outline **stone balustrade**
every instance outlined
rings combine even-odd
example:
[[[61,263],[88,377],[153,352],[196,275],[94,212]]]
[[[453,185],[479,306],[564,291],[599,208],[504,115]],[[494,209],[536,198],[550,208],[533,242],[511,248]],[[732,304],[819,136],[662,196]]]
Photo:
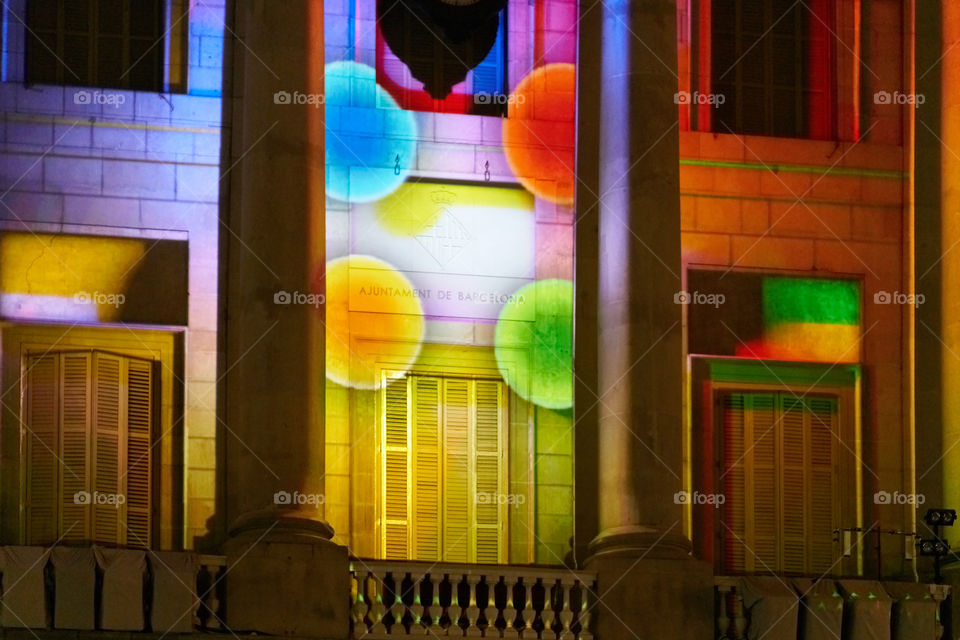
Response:
[[[223,619],[225,557],[187,552],[160,552],[96,547],[56,547],[0,546],[0,625],[4,628],[84,630],[167,633],[188,633],[198,630],[225,630]]]
[[[750,640],[763,637],[799,639],[829,637],[845,640],[868,638],[876,640],[941,640],[944,630],[940,620],[940,606],[950,592],[946,585],[902,582],[880,582],[860,579],[830,578],[815,579],[768,576],[715,576],[716,640]]]
[[[400,636],[435,636],[549,639],[554,640],[592,640],[590,621],[595,600],[595,575],[561,568],[488,565],[458,565],[443,563],[366,561],[354,560],[352,564],[352,603],[353,637],[358,638],[384,638]]]

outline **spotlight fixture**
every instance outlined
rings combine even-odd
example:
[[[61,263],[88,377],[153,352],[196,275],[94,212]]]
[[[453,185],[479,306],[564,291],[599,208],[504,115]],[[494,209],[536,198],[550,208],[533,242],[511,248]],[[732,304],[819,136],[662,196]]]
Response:
[[[928,509],[925,514],[923,519],[926,524],[932,527],[939,526],[951,526],[956,522],[957,516],[956,510],[952,509]]]
[[[957,518],[957,513],[955,509],[933,508],[927,510],[923,518],[924,522],[932,529],[933,538],[922,538],[918,540],[919,551],[921,556],[934,557],[935,582],[941,582],[941,558],[951,553],[950,543],[941,536],[940,527],[953,526]]]
[[[919,541],[919,550],[921,556],[928,556],[938,558],[948,555],[951,549],[949,542],[940,538],[926,538]]]

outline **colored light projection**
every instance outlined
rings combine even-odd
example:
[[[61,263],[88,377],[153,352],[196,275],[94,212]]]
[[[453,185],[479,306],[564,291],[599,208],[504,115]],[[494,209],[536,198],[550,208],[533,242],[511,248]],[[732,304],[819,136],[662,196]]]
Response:
[[[504,378],[515,392],[530,402],[549,409],[568,409],[572,406],[573,374],[571,365],[573,353],[573,287],[572,282],[551,278],[528,285],[517,292],[518,304],[505,306],[497,323],[495,334],[495,347],[498,366]]]
[[[406,278],[389,264],[375,257],[360,255],[353,255],[328,262],[326,277],[327,294],[326,315],[327,330],[326,351],[326,376],[340,385],[363,389],[376,389],[382,384],[376,369],[380,353],[361,344],[362,339],[386,340],[392,342],[391,361],[401,376],[415,360],[420,351],[424,330],[424,320],[421,306],[414,287]]]
[[[739,357],[777,360],[840,363],[855,363],[859,361],[861,326],[860,309],[861,287],[859,281],[793,277],[707,271],[691,271],[688,277],[689,291],[704,295],[716,294],[714,300],[723,300],[715,305],[693,304],[689,307],[690,337],[690,353],[706,355],[731,355]]]
[[[505,461],[511,482],[530,483],[524,490],[535,506],[509,510],[518,523],[508,528],[510,561],[552,563],[567,554],[573,529],[572,372],[575,105],[577,1],[573,0],[508,0],[498,37],[486,58],[444,99],[438,101],[413,80],[430,59],[394,55],[377,21],[379,3],[349,0],[325,5],[326,98],[326,259],[327,382],[325,391],[327,474],[326,515],[340,539],[362,557],[385,557],[377,532],[383,523],[378,431],[385,419],[384,396],[391,380],[412,377],[502,379],[509,391],[503,398],[509,455]],[[413,424],[422,408],[413,396],[407,408],[408,425]],[[478,107],[481,91],[499,103],[491,112]],[[525,465],[532,455],[543,462],[531,470]],[[438,86],[444,87],[445,70],[437,68]],[[417,74],[404,65],[414,59]]]
[[[859,361],[860,315],[860,286],[858,282],[802,278],[763,278],[763,307],[765,334],[760,346],[762,357],[783,360],[805,360],[852,363]],[[745,347],[739,355],[747,356],[749,352]]]
[[[375,203],[353,206],[349,222],[349,253],[376,255],[393,265],[411,282],[428,318],[464,322],[495,321],[504,305],[516,304],[516,291],[536,279],[534,198],[525,190],[513,187],[494,187],[426,182],[408,182],[388,197]]]
[[[11,320],[67,321],[92,323],[125,322],[177,325],[185,325],[187,312],[187,242],[150,240],[131,238],[5,232],[0,235],[0,318]]]
[[[508,163],[520,182],[530,191],[539,197],[554,203],[572,205],[574,196],[575,170],[574,148],[575,144],[575,108],[576,70],[573,64],[555,63],[538,68],[522,80],[511,96],[508,115],[503,124],[503,144]]]
[[[395,100],[376,82],[374,69],[366,65],[349,61],[331,62],[325,66],[325,112],[326,190],[328,196],[342,201],[367,202],[379,199],[394,191],[406,178],[415,160],[417,141],[417,125],[412,113],[399,108]]]

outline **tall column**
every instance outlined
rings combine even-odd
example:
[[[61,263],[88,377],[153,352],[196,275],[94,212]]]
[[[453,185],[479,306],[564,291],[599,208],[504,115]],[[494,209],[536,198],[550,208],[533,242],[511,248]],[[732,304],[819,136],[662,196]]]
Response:
[[[960,243],[960,160],[956,157],[960,150],[960,6],[955,2],[944,0],[942,4],[942,60],[939,65],[941,76],[941,103],[940,136],[943,147],[940,154],[941,197],[940,252],[942,259],[940,290],[941,331],[944,348],[941,353],[942,382],[943,474],[943,496],[946,506],[960,509],[960,393],[956,393],[960,386],[960,294],[960,256],[955,245]]]
[[[603,80],[580,88],[579,107],[580,145],[596,144],[595,151],[581,149],[581,162],[596,162],[596,167],[580,165],[579,218],[597,229],[596,248],[596,435],[598,439],[597,536],[591,545],[588,565],[598,570],[598,591],[603,601],[598,612],[597,636],[619,638],[656,629],[658,637],[707,638],[713,634],[713,594],[710,567],[690,559],[690,544],[683,533],[682,512],[673,495],[682,488],[682,310],[673,297],[681,288],[678,109],[673,98],[678,90],[676,0],[615,0],[585,9],[581,26],[581,78],[588,74]],[[577,288],[593,286],[580,280]]]
[[[939,285],[939,296],[933,290],[934,305],[923,304],[917,311],[917,430],[939,430],[939,438],[918,434],[918,473],[923,477],[929,475],[940,478],[942,494],[937,502],[928,501],[926,506],[960,508],[960,353],[960,222],[960,109],[960,7],[954,0],[940,0],[939,15],[918,21],[917,47],[921,55],[926,47],[936,47],[923,62],[918,58],[919,79],[939,80],[939,100],[930,101],[940,107],[937,123],[935,105],[933,113],[917,112],[921,123],[917,128],[918,149],[917,242],[917,272],[923,276],[916,288],[921,294]],[[934,172],[938,179],[939,206],[933,219],[920,207],[930,199],[920,181],[924,179],[921,153],[938,162],[939,170]],[[956,591],[960,586],[960,563],[948,558],[943,573]],[[947,617],[953,627],[943,637],[956,637],[960,620],[960,597],[951,598],[953,614]],[[930,420],[922,421],[928,399],[941,411]],[[956,550],[958,543],[956,526],[943,531]],[[938,360],[921,359],[922,339],[926,341],[926,354],[934,354]],[[922,534],[931,535],[922,522],[918,524]],[[922,445],[926,442],[937,446],[933,452]],[[939,380],[931,375],[927,368],[939,373]],[[918,6],[918,13],[932,8]],[[928,397],[932,386],[935,397]],[[929,137],[930,130],[939,135]]]
[[[228,624],[234,630],[316,637],[346,637],[347,630],[348,563],[346,549],[331,543],[332,530],[323,520],[324,470],[324,308],[316,304],[323,291],[324,255],[324,111],[314,99],[305,104],[275,99],[277,93],[323,94],[323,0],[237,0],[232,3],[232,82],[227,82],[225,120],[232,133],[225,171],[229,171],[230,193],[224,213],[225,280],[223,406],[220,438],[226,453],[225,519],[228,527]]]

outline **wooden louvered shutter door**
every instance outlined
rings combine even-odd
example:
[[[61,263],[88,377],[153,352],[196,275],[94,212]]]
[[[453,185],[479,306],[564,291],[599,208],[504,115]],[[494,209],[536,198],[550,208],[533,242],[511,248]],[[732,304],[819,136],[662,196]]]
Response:
[[[382,525],[384,558],[389,559],[407,559],[409,552],[408,536],[410,515],[409,511],[408,462],[409,450],[408,389],[410,382],[409,378],[402,377],[386,384],[384,394],[384,432],[383,437],[384,457],[384,483],[383,487],[384,519]],[[390,380],[385,372],[384,381]]]
[[[125,498],[125,542],[127,546],[149,548],[151,541],[151,521],[152,503],[151,499],[152,461],[151,449],[153,418],[153,367],[152,362],[128,358],[124,394],[127,429],[126,434],[126,463],[120,482]]]
[[[92,510],[93,516],[93,540],[98,543],[115,545],[123,539],[124,532],[121,523],[121,509],[115,500],[120,493],[119,478],[123,465],[120,456],[123,449],[123,436],[121,408],[121,382],[124,359],[110,354],[96,353],[94,357],[94,379],[93,435],[92,440],[93,448],[92,493],[101,494],[101,501],[94,501]],[[112,500],[102,501],[109,496]]]
[[[724,569],[730,571],[767,572],[777,570],[777,505],[775,427],[775,395],[760,393],[731,393],[723,396],[722,405],[724,423],[723,462],[723,489],[726,500],[724,506]]]
[[[62,462],[60,475],[61,489],[60,495],[61,515],[60,529],[63,542],[88,542],[91,538],[91,505],[80,503],[74,499],[78,492],[86,492],[89,498],[93,499],[90,478],[90,439],[91,427],[90,377],[92,354],[88,353],[61,353],[60,381],[61,385],[61,448],[60,455]]]
[[[58,484],[59,454],[59,358],[56,354],[27,358],[26,387],[24,395],[24,404],[26,452],[26,485],[25,508],[26,543],[41,545],[54,543],[58,537],[58,513],[59,489]]]
[[[751,490],[747,516],[750,545],[749,562],[754,572],[772,572],[777,570],[778,543],[777,510],[778,505],[777,496],[776,418],[775,395],[766,393],[746,394],[748,434],[749,459],[747,485]]]
[[[723,569],[727,571],[741,572],[746,570],[747,545],[746,516],[746,502],[747,496],[745,450],[745,394],[732,393],[721,396],[721,408],[723,420],[723,458],[721,474],[724,494],[726,498],[723,508],[723,518],[720,532],[723,540]]]
[[[440,518],[441,474],[441,456],[440,452],[441,422],[440,379],[431,377],[412,377],[414,410],[412,416],[413,462],[414,466],[413,495],[413,559],[435,561],[440,559],[441,534]]]
[[[444,383],[444,482],[442,560],[453,562],[467,562],[472,541],[471,530],[471,513],[475,500],[471,485],[471,467],[469,454],[471,405],[469,384],[467,380],[447,379]]]
[[[476,493],[491,496],[494,500],[476,501],[476,532],[475,561],[481,563],[501,563],[501,523],[505,521],[506,506],[500,498],[506,494],[505,487],[501,486],[501,456],[500,443],[502,392],[502,384],[495,381],[476,381],[476,441],[475,445]]]
[[[805,498],[807,482],[806,453],[808,448],[805,425],[805,414],[803,401],[791,395],[780,395],[781,419],[780,425],[781,437],[780,450],[781,469],[782,551],[783,555],[782,570],[791,573],[804,573],[806,569],[806,509]]]
[[[807,399],[808,410],[806,416],[809,422],[809,483],[806,503],[808,511],[807,551],[808,563],[807,572],[821,574],[828,572],[836,561],[833,540],[833,531],[836,526],[834,490],[836,457],[837,417],[837,401],[832,397],[812,397]]]

